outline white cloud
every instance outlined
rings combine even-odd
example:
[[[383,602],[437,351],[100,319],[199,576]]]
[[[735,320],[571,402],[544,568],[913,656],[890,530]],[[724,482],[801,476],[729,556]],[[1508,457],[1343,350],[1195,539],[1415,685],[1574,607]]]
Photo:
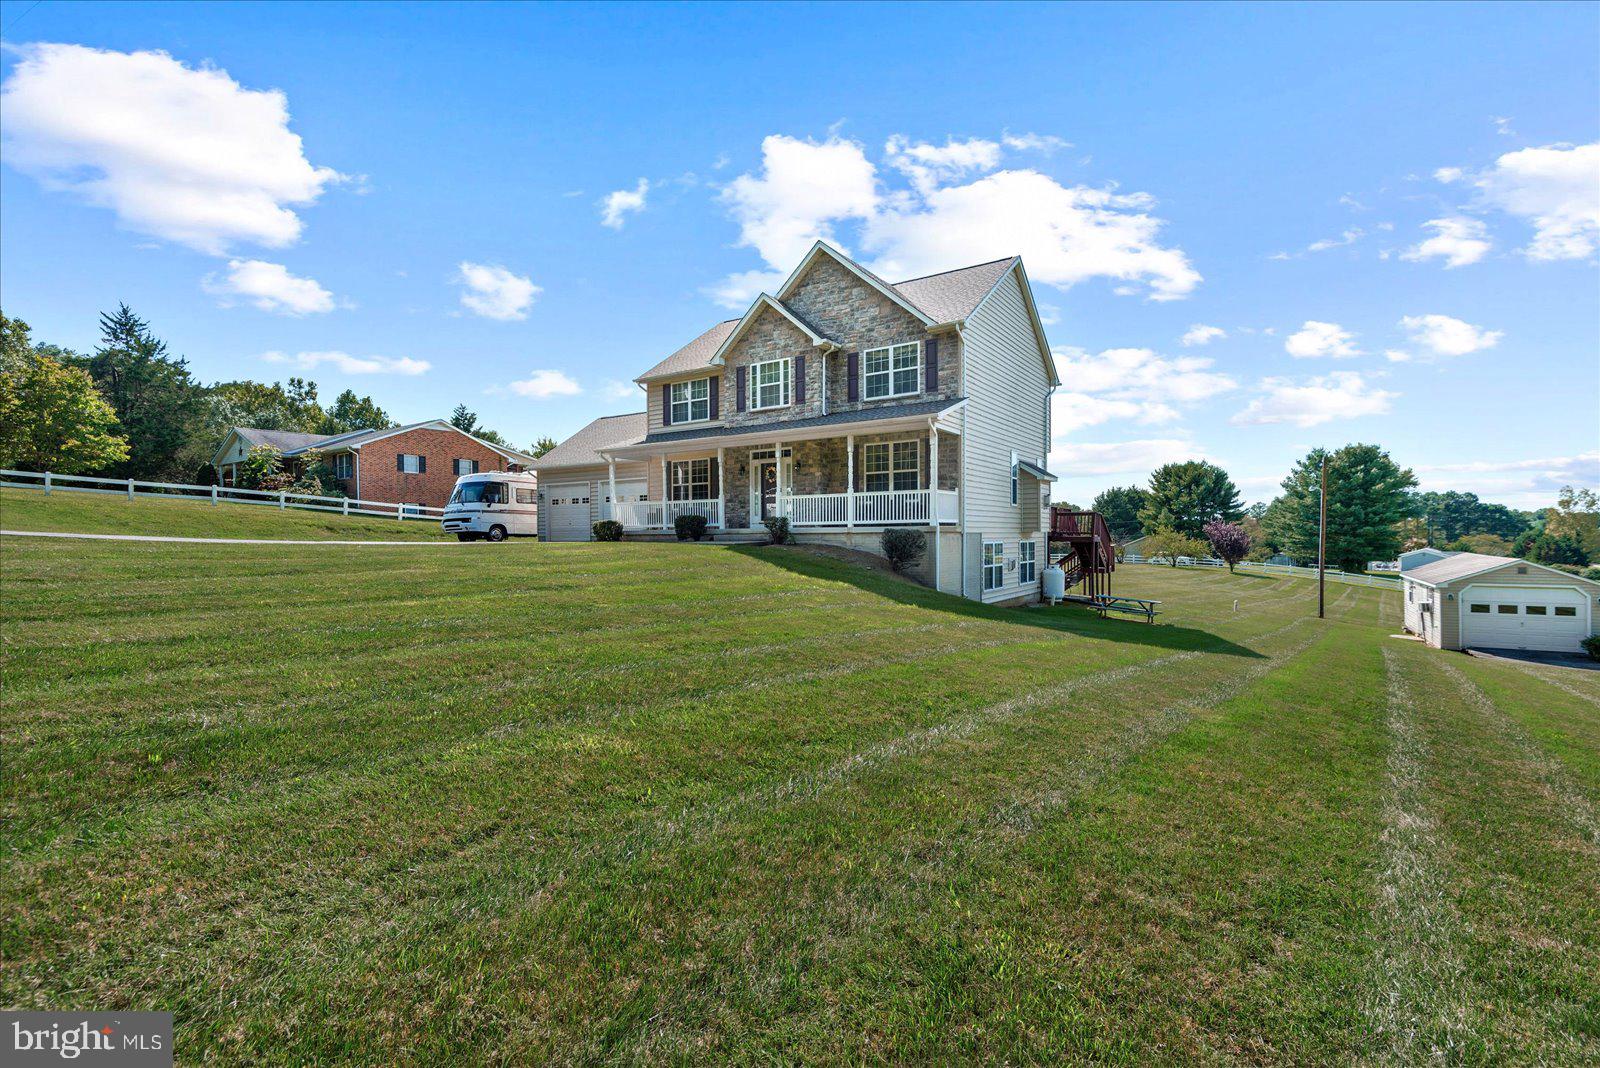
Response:
[[[1439,356],[1461,356],[1493,347],[1504,335],[1504,331],[1490,331],[1449,316],[1438,314],[1402,317],[1399,325],[1409,333],[1412,341]]]
[[[1465,172],[1461,168],[1453,167],[1442,167],[1434,170],[1433,177],[1439,182],[1449,184],[1459,181],[1464,177]]]
[[[1025,257],[1032,280],[1064,289],[1093,277],[1121,281],[1120,292],[1146,292],[1152,300],[1184,298],[1201,280],[1182,250],[1158,243],[1162,221],[1150,214],[1155,200],[1146,194],[1061,184],[1033,169],[1004,170],[965,180],[998,164],[1001,150],[991,141],[977,139],[934,146],[891,137],[886,149],[891,169],[906,176],[910,188],[883,189],[878,170],[859,144],[834,137],[821,143],[774,135],[764,139],[762,171],[739,176],[724,189],[721,197],[740,227],[740,244],[757,250],[766,268],[734,274],[707,290],[720,304],[739,308],[792,269],[817,238],[839,243],[836,228],[853,223],[874,271],[891,279],[916,276],[1015,254]]]
[[[1049,461],[1050,469],[1059,475],[1074,478],[1108,475],[1138,474],[1143,475],[1166,463],[1205,458],[1207,454],[1186,438],[1160,438],[1112,442],[1060,442],[1052,451]]]
[[[618,400],[639,399],[641,395],[640,387],[634,382],[618,380],[607,380],[600,390],[601,396],[607,399]]]
[[[1351,228],[1343,231],[1339,238],[1322,239],[1314,242],[1307,246],[1307,252],[1317,252],[1353,244],[1366,234],[1362,228]]]
[[[411,376],[423,374],[431,368],[430,362],[406,357],[397,358],[380,356],[358,357],[339,351],[314,351],[291,354],[271,350],[260,357],[267,362],[291,365],[299,369],[309,371],[324,365],[332,365],[345,374],[397,374]]]
[[[1422,261],[1432,258],[1444,258],[1446,268],[1455,268],[1479,262],[1492,247],[1485,224],[1480,220],[1458,216],[1430,220],[1422,224],[1424,228],[1434,230],[1433,236],[1402,252],[1400,258],[1410,261]]]
[[[1410,362],[1413,358],[1412,354],[1404,350],[1392,349],[1385,349],[1384,356],[1391,362]]]
[[[1180,344],[1185,347],[1201,346],[1215,340],[1227,337],[1226,331],[1218,327],[1202,324],[1193,324],[1185,333],[1180,340]]]
[[[573,396],[582,393],[582,389],[578,383],[563,372],[555,370],[534,370],[528,378],[510,382],[507,388],[512,392],[521,396],[542,399],[557,396]]]
[[[1172,422],[1178,418],[1180,412],[1164,402],[1120,399],[1079,392],[1058,391],[1051,396],[1051,425],[1055,435],[1064,436],[1079,430],[1112,421],[1132,421],[1147,425],[1158,425]]]
[[[1007,132],[1002,135],[1001,141],[1006,148],[1016,151],[1038,151],[1048,154],[1064,148],[1072,147],[1071,143],[1057,136],[1033,133],[1013,134]]]
[[[642,212],[645,208],[650,185],[648,179],[640,177],[634,190],[619,190],[609,193],[602,201],[601,224],[607,227],[619,230],[623,227],[627,214]]]
[[[1469,490],[1488,500],[1514,507],[1531,509],[1552,505],[1557,491],[1563,486],[1600,487],[1600,451],[1590,451],[1571,456],[1535,458],[1519,460],[1476,461],[1439,465],[1419,465],[1414,470],[1423,491]]]
[[[192,68],[159,51],[125,53],[67,44],[40,43],[18,46],[19,60],[0,93],[5,116],[4,139],[8,163],[53,188],[114,212],[121,226],[220,256],[240,240],[278,249],[296,242],[304,225],[293,209],[314,202],[328,185],[345,178],[331,168],[312,165],[305,156],[301,138],[290,130],[286,96],[279,90],[247,90],[219,68]]]
[[[1335,372],[1301,381],[1275,377],[1263,378],[1259,384],[1259,395],[1231,420],[1235,425],[1256,425],[1286,423],[1305,428],[1335,420],[1388,413],[1392,399],[1398,394],[1373,388],[1358,372]]]
[[[1600,244],[1600,142],[1576,146],[1561,144],[1519,150],[1500,156],[1494,165],[1473,178],[1482,202],[1530,222],[1534,229],[1533,240],[1523,253],[1536,262],[1591,258]]]
[[[1060,376],[1073,390],[1130,400],[1193,403],[1213,397],[1236,388],[1237,384],[1231,377],[1211,370],[1215,362],[1208,358],[1186,356],[1169,359],[1144,348],[1117,348],[1091,354],[1077,349],[1056,349],[1054,354]]]
[[[461,304],[480,316],[502,321],[525,320],[529,308],[542,290],[527,277],[517,275],[502,266],[461,262],[459,266],[456,281],[468,289],[460,296]]]
[[[919,192],[926,193],[943,184],[966,177],[971,174],[991,171],[1000,163],[1002,146],[994,141],[977,138],[959,142],[949,139],[944,146],[912,142],[900,135],[892,135],[884,147],[886,162],[906,175]]]
[[[292,316],[323,313],[333,310],[336,305],[333,295],[313,279],[292,275],[284,265],[256,260],[230,260],[225,276],[209,275],[201,282],[202,289],[218,298],[221,305],[227,308],[242,298],[261,310]]]
[[[1285,351],[1294,358],[1351,358],[1362,354],[1354,343],[1352,333],[1343,329],[1339,324],[1317,321],[1306,321],[1300,330],[1285,339]]]
[[[1516,136],[1516,132],[1511,126],[1512,119],[1509,117],[1491,117],[1491,121],[1494,125],[1498,134],[1505,136]]]

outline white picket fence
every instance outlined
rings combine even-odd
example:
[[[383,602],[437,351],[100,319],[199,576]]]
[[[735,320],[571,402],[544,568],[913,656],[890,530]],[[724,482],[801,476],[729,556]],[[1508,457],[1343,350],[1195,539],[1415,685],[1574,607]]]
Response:
[[[168,497],[207,500],[214,504],[228,502],[333,512],[348,516],[359,515],[398,519],[435,519],[443,514],[443,509],[419,505],[311,495],[282,491],[253,490],[234,487],[165,483],[0,469],[0,487],[40,489],[47,494],[57,491],[125,496],[129,500],[143,496]]]
[[[1399,588],[1398,577],[1346,573],[1338,569],[1330,568],[1326,570],[1326,580],[1351,585],[1395,589]],[[1243,561],[1236,566],[1239,571],[1256,574],[1316,578],[1317,568]],[[1200,558],[1178,557],[1178,567],[1226,568],[1226,562],[1216,558]],[[1129,563],[1157,563],[1161,566],[1168,566],[1165,559],[1155,560],[1136,554],[1127,554],[1123,561]]]

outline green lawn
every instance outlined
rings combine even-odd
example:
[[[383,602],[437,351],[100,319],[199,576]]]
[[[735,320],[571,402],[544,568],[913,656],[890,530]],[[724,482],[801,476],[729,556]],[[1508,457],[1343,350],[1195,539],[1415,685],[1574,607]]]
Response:
[[[257,504],[217,503],[182,497],[140,496],[131,501],[115,494],[9,488],[0,490],[0,527],[10,530],[226,538],[392,540],[439,540],[445,537],[437,518],[412,520],[358,516]]]
[[[1161,624],[1100,620],[1078,608],[991,610],[797,550],[668,545],[507,545],[465,554],[388,548],[69,543],[3,539],[5,753],[0,1000],[6,1007],[159,1008],[176,1012],[179,1060],[411,1063],[953,1061],[1576,1063],[1600,1057],[1600,676],[1464,658],[1398,640],[1397,594],[1333,585],[1324,622],[1309,582],[1131,565],[1116,573],[1116,591],[1162,599]]]

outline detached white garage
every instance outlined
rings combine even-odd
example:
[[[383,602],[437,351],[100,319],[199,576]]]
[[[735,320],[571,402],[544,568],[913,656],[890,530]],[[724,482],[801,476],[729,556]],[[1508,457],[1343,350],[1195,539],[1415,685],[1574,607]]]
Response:
[[[1600,606],[1600,583],[1517,558],[1461,553],[1402,574],[1406,629],[1438,648],[1457,650],[1465,648],[1521,650],[1572,653],[1582,652],[1581,641],[1593,633]]]

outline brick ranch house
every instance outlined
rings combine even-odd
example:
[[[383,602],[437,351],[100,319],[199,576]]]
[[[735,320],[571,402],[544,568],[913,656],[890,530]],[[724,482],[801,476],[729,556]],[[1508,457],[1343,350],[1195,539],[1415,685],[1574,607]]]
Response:
[[[291,469],[310,449],[319,451],[350,497],[368,501],[444,507],[459,475],[484,471],[524,471],[534,458],[529,454],[489,443],[457,429],[445,420],[431,420],[398,427],[324,435],[241,427],[231,428],[212,459],[223,485],[236,485],[240,467],[253,446],[270,445],[280,450]]]
[[[646,411],[598,419],[530,466],[539,476],[541,538],[587,541],[593,521],[614,517],[631,537],[660,536],[683,514],[704,515],[714,538],[762,530],[766,517],[786,517],[797,539],[878,552],[884,529],[904,525],[927,531],[929,551],[916,577],[936,589],[991,603],[1037,598],[1048,548],[1050,394],[1060,382],[1020,257],[1012,257],[891,284],[819,241],[775,293],[762,293],[742,317],[718,323],[634,379],[645,393]]]

